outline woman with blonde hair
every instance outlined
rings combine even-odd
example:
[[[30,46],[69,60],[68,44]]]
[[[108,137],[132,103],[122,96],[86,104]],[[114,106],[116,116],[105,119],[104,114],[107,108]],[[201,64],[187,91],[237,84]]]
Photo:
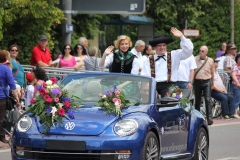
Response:
[[[126,35],[122,35],[118,37],[118,38],[114,43],[116,49],[117,47],[117,49],[114,53],[112,52],[114,48],[113,46],[109,46],[104,52],[103,56],[99,64],[99,66],[100,68],[109,67],[109,72],[129,73],[134,74],[138,74],[139,72],[139,61],[137,57],[130,51],[130,47],[132,47],[132,43],[131,39],[127,36]]]
[[[93,46],[92,46],[88,48],[88,51],[89,57],[85,58],[84,61],[85,66],[86,70],[95,71],[100,71],[99,64],[99,63],[101,59],[102,58],[97,58],[98,52],[98,51],[97,47]]]
[[[9,66],[11,70],[13,68],[10,58],[10,54],[7,50],[3,50],[1,51],[5,52],[6,56],[6,60],[7,58],[6,62],[2,63],[5,65]]]

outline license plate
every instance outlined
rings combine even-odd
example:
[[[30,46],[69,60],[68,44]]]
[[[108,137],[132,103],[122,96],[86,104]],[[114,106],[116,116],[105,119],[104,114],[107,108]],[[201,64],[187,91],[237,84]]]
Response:
[[[86,149],[86,142],[84,141],[65,141],[51,140],[47,140],[46,143],[46,149],[57,150],[63,150],[67,151],[65,150],[81,151],[85,151]]]

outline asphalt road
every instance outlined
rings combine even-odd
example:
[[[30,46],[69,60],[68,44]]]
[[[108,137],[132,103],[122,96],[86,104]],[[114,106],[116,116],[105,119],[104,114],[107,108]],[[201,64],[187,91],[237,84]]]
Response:
[[[209,160],[240,160],[240,141],[239,143],[240,135],[240,120],[235,121],[231,120],[229,121],[224,123],[216,124],[215,122],[215,125],[209,127],[210,135],[210,137]],[[0,160],[11,160],[10,156],[10,152],[8,148],[7,150],[0,150]]]

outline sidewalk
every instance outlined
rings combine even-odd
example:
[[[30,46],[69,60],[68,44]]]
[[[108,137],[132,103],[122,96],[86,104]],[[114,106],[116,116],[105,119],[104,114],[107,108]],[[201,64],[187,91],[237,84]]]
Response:
[[[240,119],[231,119],[227,120],[218,118],[219,119],[213,119],[213,123],[214,121],[213,125],[209,126],[212,127],[222,125],[234,124],[235,123],[240,123]],[[5,151],[9,151],[10,147],[9,144],[2,143],[0,140],[0,152],[3,151],[3,152]]]
[[[10,149],[10,147],[8,143],[2,143],[0,140],[0,151],[2,151],[6,150],[6,151]],[[6,137],[7,140],[9,137]]]

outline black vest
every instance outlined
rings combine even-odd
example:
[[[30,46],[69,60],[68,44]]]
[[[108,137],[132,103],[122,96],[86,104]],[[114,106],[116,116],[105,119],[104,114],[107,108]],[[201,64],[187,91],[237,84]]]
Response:
[[[110,72],[126,73],[131,73],[133,61],[136,56],[134,55],[130,58],[124,61],[121,61],[118,56],[117,53],[112,53],[114,54],[113,56],[113,60]]]

